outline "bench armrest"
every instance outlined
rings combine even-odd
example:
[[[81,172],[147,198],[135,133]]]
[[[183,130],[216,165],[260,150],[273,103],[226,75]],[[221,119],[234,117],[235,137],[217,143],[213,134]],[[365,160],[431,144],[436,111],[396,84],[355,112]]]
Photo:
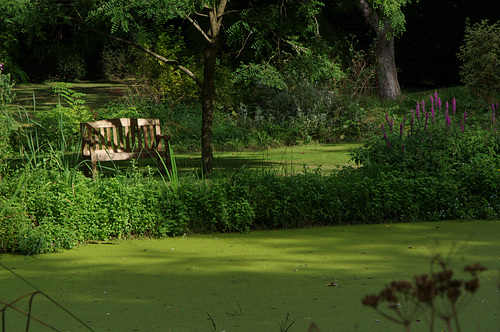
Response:
[[[157,140],[165,139],[168,140],[171,138],[171,135],[167,135],[161,134],[156,136],[157,138]]]
[[[91,146],[98,144],[98,141],[94,139],[83,138],[82,141],[85,144],[87,144]]]

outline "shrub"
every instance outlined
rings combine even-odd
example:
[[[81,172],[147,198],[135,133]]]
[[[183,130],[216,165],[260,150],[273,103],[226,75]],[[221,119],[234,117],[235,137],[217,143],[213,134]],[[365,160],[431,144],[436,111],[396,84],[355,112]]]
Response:
[[[416,108],[398,124],[387,115],[379,137],[374,138],[363,147],[352,152],[352,160],[362,167],[356,171],[366,178],[385,184],[390,183],[392,178],[401,180],[393,183],[392,192],[386,192],[376,197],[386,197],[385,202],[369,204],[378,204],[385,209],[398,205],[411,207],[413,216],[434,219],[457,218],[492,218],[498,214],[497,196],[499,175],[494,171],[500,169],[500,137],[496,128],[495,112],[497,111],[494,104],[493,112],[487,122],[482,124],[468,116],[466,111],[458,113],[454,99],[451,105],[447,103],[443,106],[436,92],[425,110],[425,102],[418,103]],[[404,202],[398,202],[399,194],[410,199]],[[365,187],[367,191],[377,185],[371,184]],[[405,219],[406,214],[399,211]]]
[[[12,89],[15,83],[10,79],[10,74],[3,74],[3,63],[0,63],[0,180],[1,178],[1,174],[6,166],[4,160],[11,155],[11,141],[12,135],[18,127],[17,122],[13,118],[10,112],[7,111],[6,106],[14,100],[15,94]]]
[[[67,83],[60,83],[52,89],[58,98],[58,103],[56,107],[48,111],[37,114],[39,118],[40,124],[41,130],[36,132],[36,136],[41,139],[42,145],[53,146],[54,142],[63,142],[67,146],[77,146],[77,143],[80,138],[80,131],[79,123],[91,120],[92,116],[89,108],[85,106],[85,100],[83,98],[86,94],[74,92],[71,88],[73,84]]]
[[[500,141],[495,116],[499,106],[494,105],[487,123],[482,123],[464,112],[458,111],[454,102],[442,105],[438,96],[434,95],[430,103],[425,106],[422,102],[398,124],[387,115],[379,136],[371,140],[364,148],[353,151],[351,156],[359,165],[326,176],[317,171],[284,176],[275,171],[241,169],[231,174],[215,174],[209,179],[185,177],[175,187],[150,173],[140,175],[133,166],[126,174],[117,171],[114,177],[100,177],[94,182],[63,162],[63,155],[57,151],[36,156],[15,169],[7,169],[0,184],[0,250],[35,254],[70,248],[82,242],[139,236],[161,237],[182,235],[189,232],[247,232],[252,229],[306,227],[314,225],[328,225],[451,219],[498,218],[500,211],[499,187],[500,179]],[[283,130],[278,125],[269,130]]]
[[[465,31],[464,45],[460,49],[458,56],[463,63],[460,74],[464,83],[478,94],[489,99],[499,96],[500,92],[500,21],[492,24],[491,25],[487,19],[473,25],[467,24]]]
[[[58,60],[57,65],[57,72],[61,77],[63,81],[78,81],[82,79],[87,75],[87,71],[84,58],[78,53],[73,53],[73,54],[62,57]]]
[[[422,170],[432,172],[444,169],[456,168],[465,163],[470,161],[471,157],[481,152],[497,154],[500,150],[500,137],[494,127],[496,125],[493,114],[491,120],[485,126],[488,130],[484,129],[479,125],[471,126],[473,121],[466,111],[461,112],[457,111],[455,100],[450,104],[442,105],[436,92],[426,110],[425,101],[418,103],[416,108],[398,124],[386,114],[386,122],[381,126],[382,138],[377,137],[367,143],[364,148],[356,150],[352,153],[352,158],[357,164],[372,167],[386,167],[409,170]]]

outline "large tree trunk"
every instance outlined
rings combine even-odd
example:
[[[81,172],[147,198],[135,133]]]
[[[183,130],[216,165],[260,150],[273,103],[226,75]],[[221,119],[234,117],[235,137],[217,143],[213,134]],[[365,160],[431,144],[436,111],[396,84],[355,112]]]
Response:
[[[379,18],[380,16],[378,12],[381,11],[381,7],[374,9],[364,0],[359,0],[360,9],[367,20],[372,26],[376,33],[376,41],[375,50],[377,58],[377,67],[378,81],[381,97],[384,99],[389,99],[393,100],[397,98],[401,95],[401,91],[397,75],[397,69],[395,61],[394,44],[394,34],[389,19],[385,20],[381,22]]]
[[[402,94],[398,80],[396,62],[395,64],[394,41],[394,36],[388,36],[387,33],[382,33],[388,29],[378,29],[377,36],[377,42],[376,40],[375,50],[377,58],[377,67],[378,81],[381,97],[384,99],[388,99],[393,100],[397,98]]]

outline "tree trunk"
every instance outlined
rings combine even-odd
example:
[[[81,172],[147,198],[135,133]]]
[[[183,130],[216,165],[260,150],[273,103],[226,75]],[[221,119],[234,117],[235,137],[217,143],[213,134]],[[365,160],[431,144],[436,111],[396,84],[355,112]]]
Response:
[[[213,122],[213,118],[215,99],[215,80],[216,60],[218,48],[218,41],[208,43],[204,52],[204,81],[201,94],[202,104],[202,133],[201,138],[203,172],[208,175],[212,173],[213,169],[213,153],[212,142]]]
[[[377,58],[377,67],[378,81],[380,92],[380,96],[384,99],[394,100],[402,94],[398,80],[396,63],[395,62],[394,41],[394,37],[391,35],[388,36],[386,32],[388,23],[386,23],[386,28],[379,28],[377,32],[377,39],[375,47],[375,50]]]
[[[397,69],[395,61],[394,44],[394,34],[389,19],[384,20],[380,22],[379,10],[382,16],[382,9],[380,6],[375,10],[364,0],[359,0],[360,9],[364,16],[376,32],[376,38],[375,51],[377,58],[377,67],[378,81],[380,92],[380,96],[384,99],[388,99],[393,100],[397,98],[401,95],[401,91],[397,75]]]
[[[213,122],[213,118],[215,99],[215,80],[216,64],[219,42],[219,37],[222,24],[222,19],[227,4],[227,0],[221,0],[216,7],[214,2],[213,7],[205,7],[210,25],[209,31],[205,34],[196,22],[190,20],[194,25],[202,34],[205,38],[206,42],[204,53],[204,81],[201,87],[202,111],[202,134],[201,138],[202,152],[202,160],[203,170],[206,175],[210,175],[213,170],[213,149],[212,144]]]

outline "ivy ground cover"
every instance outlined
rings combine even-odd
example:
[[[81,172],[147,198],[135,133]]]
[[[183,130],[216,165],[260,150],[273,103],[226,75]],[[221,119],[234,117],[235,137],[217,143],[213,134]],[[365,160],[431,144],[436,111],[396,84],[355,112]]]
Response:
[[[7,254],[1,256],[0,262],[46,293],[96,331],[279,331],[294,322],[288,331],[305,331],[313,321],[321,331],[400,331],[402,327],[385,320],[372,310],[362,305],[361,300],[365,295],[376,293],[392,280],[407,279],[430,271],[432,255],[440,254],[449,260],[449,267],[459,275],[466,264],[479,262],[490,269],[480,276],[480,289],[474,296],[463,300],[460,316],[463,331],[496,332],[500,324],[498,282],[500,266],[499,221],[476,221],[469,222],[442,221],[438,222],[321,227],[294,230],[256,231],[249,234],[218,234],[160,239],[138,239],[119,242],[87,244],[68,251],[29,257]],[[82,325],[38,294],[33,301],[32,314],[61,330],[87,331]],[[0,269],[0,300],[11,301],[35,290],[5,269]],[[21,330],[26,320],[13,310],[7,310],[5,323],[9,330]],[[426,315],[418,315],[411,331],[428,331]],[[44,327],[32,321],[33,331],[43,331]],[[17,307],[27,310],[28,304],[25,298]],[[436,325],[440,332],[445,326]]]

